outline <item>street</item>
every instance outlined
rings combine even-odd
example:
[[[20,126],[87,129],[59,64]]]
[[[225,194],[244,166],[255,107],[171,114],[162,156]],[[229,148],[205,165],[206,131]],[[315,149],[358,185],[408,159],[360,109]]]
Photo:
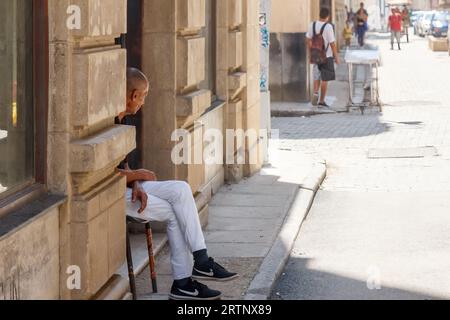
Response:
[[[281,148],[300,152],[307,158],[326,160],[328,174],[301,229],[288,263],[276,285],[272,295],[274,299],[450,299],[450,277],[447,273],[450,267],[450,237],[449,233],[450,179],[450,58],[447,52],[433,52],[429,50],[427,40],[413,36],[410,44],[403,43],[402,51],[390,50],[389,38],[384,33],[370,36],[370,42],[380,46],[383,62],[380,72],[380,95],[384,106],[383,115],[373,111],[363,116],[359,112],[343,113],[300,118],[273,118],[273,128],[280,129]]]

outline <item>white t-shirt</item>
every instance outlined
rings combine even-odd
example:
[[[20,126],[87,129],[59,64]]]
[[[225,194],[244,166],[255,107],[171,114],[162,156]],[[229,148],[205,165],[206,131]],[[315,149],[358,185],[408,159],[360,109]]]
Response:
[[[325,43],[325,47],[329,46],[328,47],[327,51],[327,55],[328,59],[333,57],[333,52],[330,44],[336,42],[335,33],[334,34],[334,29],[331,23],[328,23],[324,30],[323,35],[323,36]],[[308,39],[312,39],[314,34],[313,31],[313,27],[314,23],[311,23],[311,24],[307,33],[306,36]],[[322,27],[323,27],[324,23],[325,22],[317,21],[316,24],[316,34],[319,34]]]

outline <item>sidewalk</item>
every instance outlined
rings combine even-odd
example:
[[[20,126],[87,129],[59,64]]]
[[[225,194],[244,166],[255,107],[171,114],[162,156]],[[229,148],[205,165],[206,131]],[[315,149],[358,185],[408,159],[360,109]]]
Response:
[[[336,81],[330,82],[326,101],[330,105],[330,109],[314,107],[310,102],[271,102],[271,112],[273,117],[299,117],[306,116],[304,117],[323,114],[330,114],[347,111],[347,106],[349,98],[348,70],[344,60],[345,50],[340,52],[341,64],[336,67]]]
[[[319,108],[314,106],[309,102],[271,102],[271,111],[272,117],[280,118],[285,117],[307,117],[316,115],[333,114],[338,113],[351,112],[352,108],[348,109],[349,101],[349,79],[348,66],[345,60],[346,48],[339,52],[341,62],[336,68],[336,80],[329,83],[328,91],[326,101],[331,108]],[[363,81],[368,76],[365,68],[359,66],[354,68],[354,80]],[[368,91],[356,88],[353,97],[354,101],[362,101],[368,99]],[[386,35],[381,33],[370,33],[369,38],[386,38]],[[366,43],[362,49],[367,50],[372,50],[377,47],[370,43]],[[357,44],[356,39],[353,40],[350,50],[357,50],[361,49]]]
[[[209,254],[219,263],[241,275],[239,279],[226,283],[204,283],[223,292],[223,299],[264,299],[268,297],[277,274],[283,269],[302,223],[312,203],[315,193],[325,177],[325,163],[318,163],[296,152],[279,149],[273,141],[271,151],[271,165],[267,166],[258,174],[235,185],[225,185],[213,199],[209,207],[209,224],[205,231],[205,235]],[[167,300],[173,280],[171,275],[170,260],[170,249],[167,245],[157,256],[158,294],[152,294],[148,267],[137,278],[139,300]]]

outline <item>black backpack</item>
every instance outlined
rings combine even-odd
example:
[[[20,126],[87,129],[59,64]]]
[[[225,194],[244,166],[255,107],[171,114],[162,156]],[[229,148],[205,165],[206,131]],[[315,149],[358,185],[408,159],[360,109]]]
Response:
[[[325,48],[325,39],[323,38],[323,34],[325,29],[328,24],[329,23],[325,23],[322,27],[319,34],[316,33],[316,22],[314,22],[313,25],[313,32],[312,43],[310,51],[310,60],[311,64],[315,64],[320,65],[326,63],[327,59],[327,52],[329,45],[329,43]]]

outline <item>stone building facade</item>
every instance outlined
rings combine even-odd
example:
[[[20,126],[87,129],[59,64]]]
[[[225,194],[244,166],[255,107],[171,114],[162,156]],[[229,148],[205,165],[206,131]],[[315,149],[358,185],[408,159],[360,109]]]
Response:
[[[260,120],[260,49],[259,0],[41,0],[37,1],[13,0],[2,2],[0,29],[0,55],[3,61],[21,54],[27,41],[34,44],[33,54],[25,60],[29,69],[21,70],[21,59],[13,58],[10,65],[0,62],[1,74],[12,75],[0,89],[14,94],[0,104],[0,182],[5,184],[0,191],[0,299],[94,299],[117,275],[117,271],[125,261],[125,180],[114,171],[126,154],[138,147],[136,163],[156,172],[161,180],[180,179],[190,183],[203,219],[207,218],[209,200],[225,181],[235,182],[258,171],[262,162],[259,153],[268,137],[259,134]],[[225,141],[219,141],[220,148],[212,149],[207,145],[219,142],[201,138],[210,129],[223,133],[228,129],[255,130],[258,134],[235,144],[231,152],[232,159],[244,157],[244,163],[191,163],[173,164],[171,154],[176,142],[170,138],[176,129],[183,129],[200,139],[193,139],[191,147],[202,154],[208,150],[225,158]],[[114,125],[114,117],[123,109],[126,98],[126,66],[140,66],[150,79],[150,94],[135,127]],[[17,179],[11,172],[29,153],[34,161],[28,183],[9,188],[7,181]],[[16,39],[8,39],[8,17],[13,17],[17,30],[11,33]],[[26,122],[34,128],[24,144]],[[34,111],[33,117],[25,117],[27,108]],[[248,161],[253,153],[259,154],[255,162]],[[21,26],[26,19],[33,22],[31,26]],[[19,100],[28,89],[30,98]],[[34,78],[25,83],[21,76]],[[15,50],[8,50],[13,42]]]
[[[449,9],[450,7],[450,1],[448,0],[439,0],[439,7],[445,9]]]

